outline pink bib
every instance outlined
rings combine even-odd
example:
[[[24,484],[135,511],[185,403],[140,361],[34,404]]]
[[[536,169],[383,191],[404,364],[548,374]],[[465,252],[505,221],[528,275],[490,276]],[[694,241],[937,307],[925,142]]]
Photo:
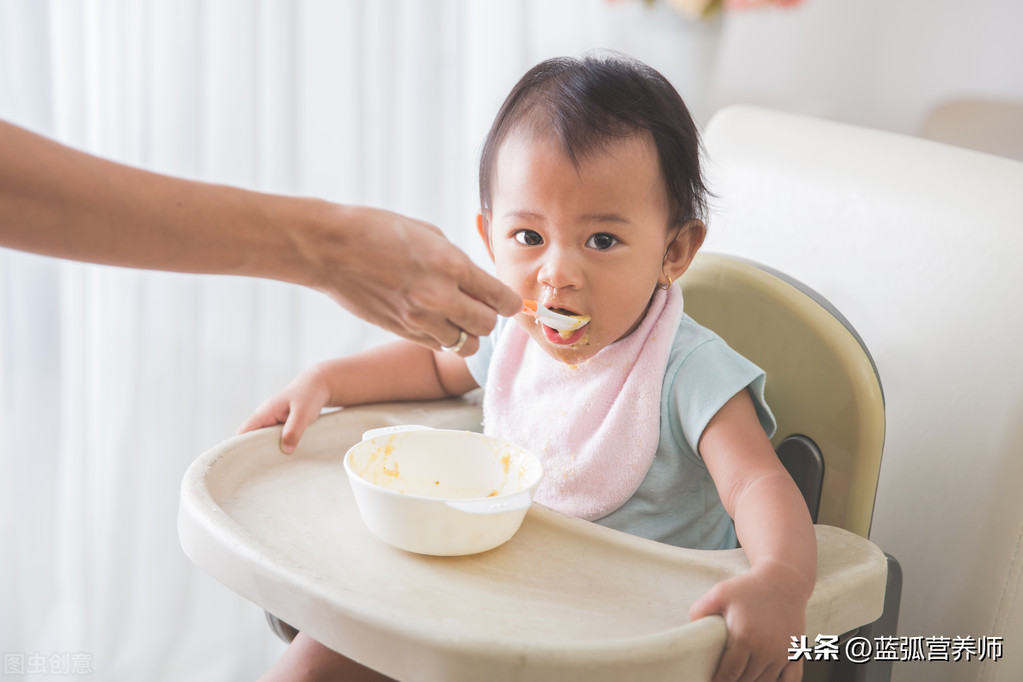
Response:
[[[646,316],[635,332],[601,350],[593,358],[579,365],[568,365],[549,356],[518,324],[512,323],[497,341],[489,368],[483,403],[485,433],[520,445],[540,456],[546,472],[534,500],[569,515],[595,521],[620,507],[635,493],[651,465],[659,440],[662,385],[670,351],[682,316],[682,293],[677,285],[664,290],[656,291]]]

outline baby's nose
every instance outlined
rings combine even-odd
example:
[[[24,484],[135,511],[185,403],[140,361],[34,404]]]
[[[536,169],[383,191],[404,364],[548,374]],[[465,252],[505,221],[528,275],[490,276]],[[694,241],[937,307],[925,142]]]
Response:
[[[544,286],[557,289],[580,288],[583,282],[583,268],[579,256],[569,249],[555,247],[547,250],[542,264],[538,273],[538,282]]]

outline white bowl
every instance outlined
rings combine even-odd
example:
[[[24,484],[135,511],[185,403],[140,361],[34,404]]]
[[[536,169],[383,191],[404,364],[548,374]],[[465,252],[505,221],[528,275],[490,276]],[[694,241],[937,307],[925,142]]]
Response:
[[[538,457],[519,447],[475,432],[434,429],[417,426],[401,426],[370,431],[344,455],[344,466],[362,519],[372,532],[387,543],[404,550],[424,554],[448,556],[478,553],[497,547],[512,537],[519,528],[544,472]]]

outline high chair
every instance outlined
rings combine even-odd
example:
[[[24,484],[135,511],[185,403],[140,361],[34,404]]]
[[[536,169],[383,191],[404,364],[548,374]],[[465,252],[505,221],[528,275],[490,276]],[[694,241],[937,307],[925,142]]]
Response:
[[[1023,469],[1023,364],[1018,361],[1023,328],[1021,255],[1023,251],[1023,162],[915,137],[821,118],[748,106],[731,106],[718,111],[703,130],[708,183],[715,195],[705,248],[768,264],[820,292],[852,321],[867,344],[885,382],[885,450],[871,528],[871,539],[896,555],[904,571],[897,643],[910,645],[898,652],[892,680],[1017,682],[1023,678],[1023,657],[1010,654],[1011,643],[1023,641],[1023,506],[1019,501]],[[912,653],[913,642],[958,638],[977,644],[1004,639],[1005,652],[945,661],[939,650]]]
[[[710,680],[728,635],[718,615],[687,623],[688,607],[714,583],[749,568],[742,550],[707,551],[676,548],[628,535],[533,505],[516,536],[490,552],[462,557],[430,557],[407,553],[380,542],[361,524],[340,464],[343,454],[368,429],[404,423],[479,430],[479,393],[458,400],[362,406],[324,415],[311,426],[292,456],[278,452],[279,426],[232,438],[201,455],[184,476],[178,530],[185,553],[211,575],[276,616],[269,618],[279,633],[293,633],[287,622],[330,647],[399,680],[453,681],[504,680],[614,682],[621,680]],[[867,352],[843,319],[824,302],[765,268],[723,256],[700,254],[682,282],[686,311],[767,370],[767,397],[779,422],[778,450],[817,514],[818,579],[806,612],[808,643],[818,635],[838,635],[877,621],[884,611],[888,565],[883,552],[867,540],[884,434],[884,410],[880,384]]]
[[[766,371],[765,397],[778,423],[772,444],[803,494],[813,522],[841,527],[865,538],[869,536],[885,434],[884,397],[876,366],[864,343],[850,323],[827,300],[798,281],[765,266],[735,257],[700,253],[681,280],[686,313],[721,336],[733,348]],[[885,608],[881,619],[851,634],[869,638],[895,635],[901,587],[901,569],[893,556],[887,554],[888,568]],[[836,664],[808,666],[804,679],[889,680],[891,673],[890,661],[873,661],[868,665],[854,665],[844,660]]]

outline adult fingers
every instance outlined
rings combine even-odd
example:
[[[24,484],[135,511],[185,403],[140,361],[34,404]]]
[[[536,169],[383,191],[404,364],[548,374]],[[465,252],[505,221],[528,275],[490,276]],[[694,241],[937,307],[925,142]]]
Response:
[[[453,334],[446,328],[439,332],[438,340],[448,346],[453,345],[451,338],[457,338],[460,331],[464,331],[469,335],[475,337],[487,336],[495,327],[497,320],[497,313],[487,305],[459,291],[452,296],[443,313],[446,317],[444,322],[455,330]]]
[[[440,350],[451,352],[463,357],[468,357],[476,353],[480,347],[479,337],[464,330],[460,329],[452,324],[450,334],[454,336],[454,340],[449,343],[445,342],[441,344]]]
[[[522,308],[522,298],[509,287],[477,266],[472,265],[459,284],[460,289],[470,297],[482,303],[500,315],[509,316],[516,314]]]
[[[497,313],[487,305],[454,288],[450,280],[444,284],[436,281],[426,283],[419,289],[407,292],[405,300],[400,303],[404,309],[397,321],[400,325],[398,332],[404,337],[427,346],[435,350],[457,346],[459,355],[470,355],[478,349],[478,337],[487,335],[495,328]],[[465,341],[459,345],[462,331],[467,335]]]
[[[509,316],[521,311],[522,299],[513,290],[475,265],[466,255],[455,249],[445,254],[451,259],[431,277],[423,282],[421,290],[408,292],[415,298],[413,304],[427,320],[430,314],[442,314],[443,320],[473,336],[486,336],[493,330],[499,314]],[[440,335],[441,329],[433,333],[443,345],[451,345],[448,341],[449,335]]]

